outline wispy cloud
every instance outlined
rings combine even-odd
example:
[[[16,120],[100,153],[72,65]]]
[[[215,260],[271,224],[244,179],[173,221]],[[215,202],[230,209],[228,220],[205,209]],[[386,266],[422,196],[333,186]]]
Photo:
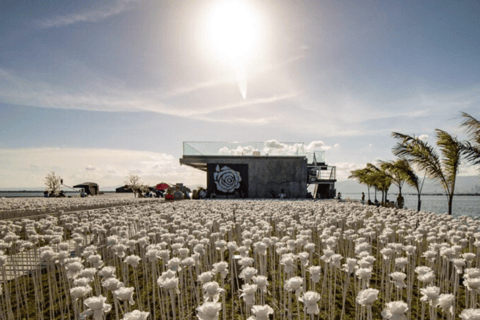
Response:
[[[208,97],[194,105],[187,104],[174,106],[162,101],[163,94],[159,94],[151,90],[134,90],[121,87],[109,87],[103,86],[101,92],[94,88],[89,88],[72,92],[73,91],[42,81],[32,81],[7,70],[0,68],[0,79],[4,85],[0,89],[0,101],[11,104],[49,108],[110,112],[153,112],[213,122],[229,122],[257,124],[263,124],[274,118],[269,115],[252,118],[239,116],[216,118],[209,115],[213,113],[223,112],[240,108],[246,108],[271,104],[293,99],[297,97],[302,93],[296,92],[266,96],[243,100],[239,96],[237,102],[216,104],[210,102]],[[209,84],[199,85],[198,88],[224,84],[220,81],[213,82]],[[186,95],[193,88],[183,89]],[[180,95],[179,90],[169,96]]]
[[[133,9],[133,4],[143,0],[116,0],[113,4],[100,8],[88,11],[64,15],[58,16],[37,21],[38,25],[43,28],[53,28],[75,24],[81,22],[97,22],[122,13],[129,10]]]

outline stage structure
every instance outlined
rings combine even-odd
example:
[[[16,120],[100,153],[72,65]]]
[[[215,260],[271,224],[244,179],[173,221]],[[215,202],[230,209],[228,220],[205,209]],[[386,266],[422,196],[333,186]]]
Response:
[[[335,196],[334,184],[336,180],[334,167],[325,164],[325,155],[324,151],[309,152],[303,143],[283,143],[272,140],[265,142],[247,142],[243,143],[221,142],[183,142],[183,156],[179,163],[207,172],[207,197],[226,198],[270,198],[277,197],[283,189],[288,199],[307,198],[307,186],[315,185],[313,196],[319,198],[331,198]]]

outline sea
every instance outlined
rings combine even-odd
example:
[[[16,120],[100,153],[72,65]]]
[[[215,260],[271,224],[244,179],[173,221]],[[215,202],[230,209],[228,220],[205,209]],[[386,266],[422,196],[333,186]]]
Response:
[[[453,201],[453,216],[457,216],[466,215],[475,218],[480,218],[480,196],[470,195],[455,195]],[[448,212],[448,201],[446,195],[430,195],[426,194],[421,196],[421,210],[426,211],[434,212],[438,214],[444,214]],[[0,191],[0,197],[14,197],[18,198],[23,197],[43,197],[43,191],[15,192],[4,192]],[[413,194],[404,194],[405,207],[409,209],[417,209],[417,195]],[[342,195],[342,199],[349,198],[357,200],[361,200],[361,193],[346,193]],[[66,196],[76,197],[81,195],[77,192],[65,192]],[[388,200],[395,201],[397,194],[390,194]],[[381,194],[377,192],[377,199],[381,201]],[[374,201],[374,195],[372,191],[370,198]],[[368,199],[368,195],[366,193],[366,199]]]
[[[455,195],[453,201],[452,216],[461,216],[463,215],[480,218],[480,196],[472,195]],[[421,210],[424,211],[434,212],[438,214],[444,214],[448,213],[448,198],[444,195],[437,195],[421,194]],[[405,208],[412,209],[417,209],[418,198],[416,194],[403,194],[405,204]],[[342,198],[349,198],[357,200],[361,200],[361,193],[348,193],[342,194]],[[387,198],[391,201],[395,201],[398,194],[390,194]],[[377,192],[377,199],[381,202],[381,194]],[[371,191],[370,198],[373,202],[374,198],[374,193]],[[367,200],[369,196],[365,193]]]

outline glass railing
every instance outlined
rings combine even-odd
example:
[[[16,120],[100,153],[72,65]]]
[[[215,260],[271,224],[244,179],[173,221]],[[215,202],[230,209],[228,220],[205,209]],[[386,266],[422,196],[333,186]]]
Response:
[[[304,143],[298,142],[278,142],[274,140],[263,142],[195,142],[191,141],[187,142],[183,142],[183,155],[186,156],[266,156],[302,156],[306,157],[309,164],[314,164],[325,163],[325,151],[311,151],[306,147]]]
[[[307,152],[307,154],[306,155],[308,164],[314,164],[325,163],[325,151],[316,151],[312,152]]]
[[[263,142],[245,142],[241,143],[237,142],[183,142],[183,156],[196,156],[200,155],[211,156],[294,156],[307,156],[308,151],[307,150],[304,143],[294,142],[278,142],[274,140]]]

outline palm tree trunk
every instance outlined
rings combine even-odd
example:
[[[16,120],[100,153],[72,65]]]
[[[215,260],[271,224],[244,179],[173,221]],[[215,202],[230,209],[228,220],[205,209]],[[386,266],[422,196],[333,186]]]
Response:
[[[368,186],[368,200],[370,200],[370,186]]]
[[[449,197],[448,202],[448,214],[451,215],[452,215],[452,211],[453,199],[453,194],[452,194],[447,197]]]
[[[417,191],[418,200],[417,211],[420,211],[421,209],[421,195],[419,191]]]

